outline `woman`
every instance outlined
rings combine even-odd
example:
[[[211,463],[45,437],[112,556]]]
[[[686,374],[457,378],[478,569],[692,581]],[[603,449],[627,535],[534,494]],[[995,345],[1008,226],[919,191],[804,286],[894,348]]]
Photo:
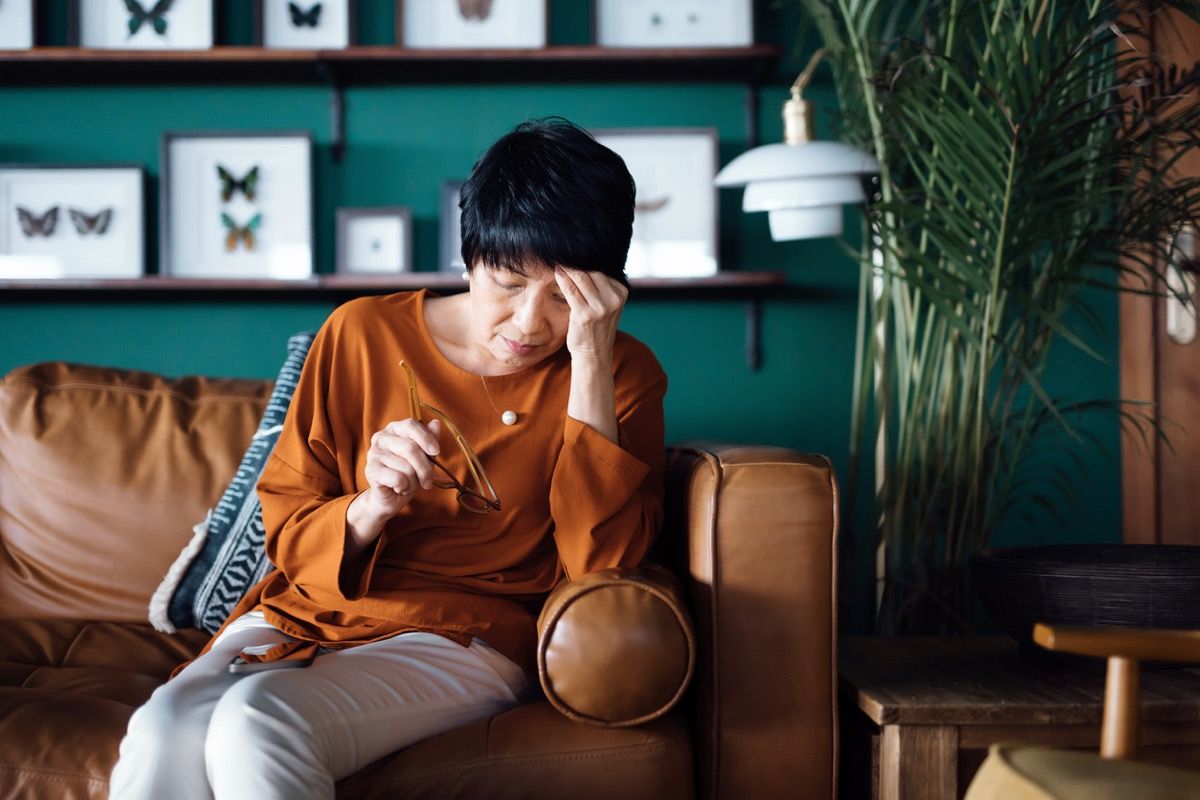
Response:
[[[556,582],[606,567],[635,565],[649,548],[662,518],[664,374],[648,348],[616,329],[628,292],[623,270],[633,226],[634,183],[620,158],[571,123],[558,119],[520,125],[480,158],[461,194],[463,249],[470,291],[443,298],[420,292],[357,299],[333,311],[312,344],[280,438],[258,485],[269,558],[277,568],[247,595],[209,645],[132,716],[111,781],[111,797],[332,798],[335,781],[396,749],[518,704],[534,668],[535,613]],[[229,672],[235,657],[244,669],[262,669],[250,674]],[[270,670],[282,663],[308,663],[310,667]]]

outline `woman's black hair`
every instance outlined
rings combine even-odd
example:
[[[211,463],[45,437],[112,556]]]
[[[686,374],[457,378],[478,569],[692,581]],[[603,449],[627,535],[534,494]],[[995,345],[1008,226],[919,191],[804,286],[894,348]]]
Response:
[[[563,266],[599,272],[625,283],[624,267],[631,239],[634,214],[635,184],[622,158],[595,140],[591,134],[559,116],[523,123],[494,143],[477,161],[460,194],[462,256],[469,269],[479,264],[522,272],[530,266]]]

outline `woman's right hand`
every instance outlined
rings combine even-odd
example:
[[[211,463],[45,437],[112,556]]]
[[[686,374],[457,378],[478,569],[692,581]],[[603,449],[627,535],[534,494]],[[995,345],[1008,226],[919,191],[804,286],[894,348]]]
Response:
[[[441,420],[433,419],[426,424],[410,418],[389,423],[385,428],[372,435],[365,470],[369,488],[355,499],[347,511],[348,533],[347,545],[362,550],[377,538],[385,523],[407,506],[418,490],[432,488],[435,468],[428,456],[436,456],[440,450],[438,440],[442,431]]]

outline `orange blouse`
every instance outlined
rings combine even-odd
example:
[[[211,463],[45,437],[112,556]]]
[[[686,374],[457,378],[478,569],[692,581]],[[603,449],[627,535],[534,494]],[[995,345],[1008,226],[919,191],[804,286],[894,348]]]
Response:
[[[483,379],[454,365],[435,347],[424,318],[425,291],[355,299],[333,311],[312,344],[278,441],[258,484],[269,559],[276,568],[245,596],[229,619],[259,607],[270,623],[291,636],[337,649],[415,630],[435,632],[465,645],[476,636],[531,671],[535,667],[535,617],[547,593],[561,580],[608,567],[637,565],[649,548],[662,519],[664,455],[663,411],[666,377],[650,350],[631,336],[618,332],[613,350],[620,447],[566,413],[572,364],[566,348],[537,364],[507,375]],[[412,364],[422,400],[449,414],[483,462],[503,509],[480,515],[459,506],[454,490],[421,490],[399,516],[389,520],[374,547],[353,563],[345,563],[346,508],[368,486],[364,472],[371,436],[390,422],[408,417],[407,385],[400,359]],[[443,434],[440,460],[465,484],[469,469],[450,435]],[[502,425],[499,412],[510,409],[519,415],[515,426]]]

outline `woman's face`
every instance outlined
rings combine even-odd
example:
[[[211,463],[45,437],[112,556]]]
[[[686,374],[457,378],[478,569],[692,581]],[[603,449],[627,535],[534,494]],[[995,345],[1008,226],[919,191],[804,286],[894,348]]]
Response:
[[[494,362],[515,371],[534,364],[557,352],[565,343],[569,321],[569,306],[558,286],[551,268],[545,267],[524,268],[524,274],[507,269],[477,266],[470,272],[471,343]]]

